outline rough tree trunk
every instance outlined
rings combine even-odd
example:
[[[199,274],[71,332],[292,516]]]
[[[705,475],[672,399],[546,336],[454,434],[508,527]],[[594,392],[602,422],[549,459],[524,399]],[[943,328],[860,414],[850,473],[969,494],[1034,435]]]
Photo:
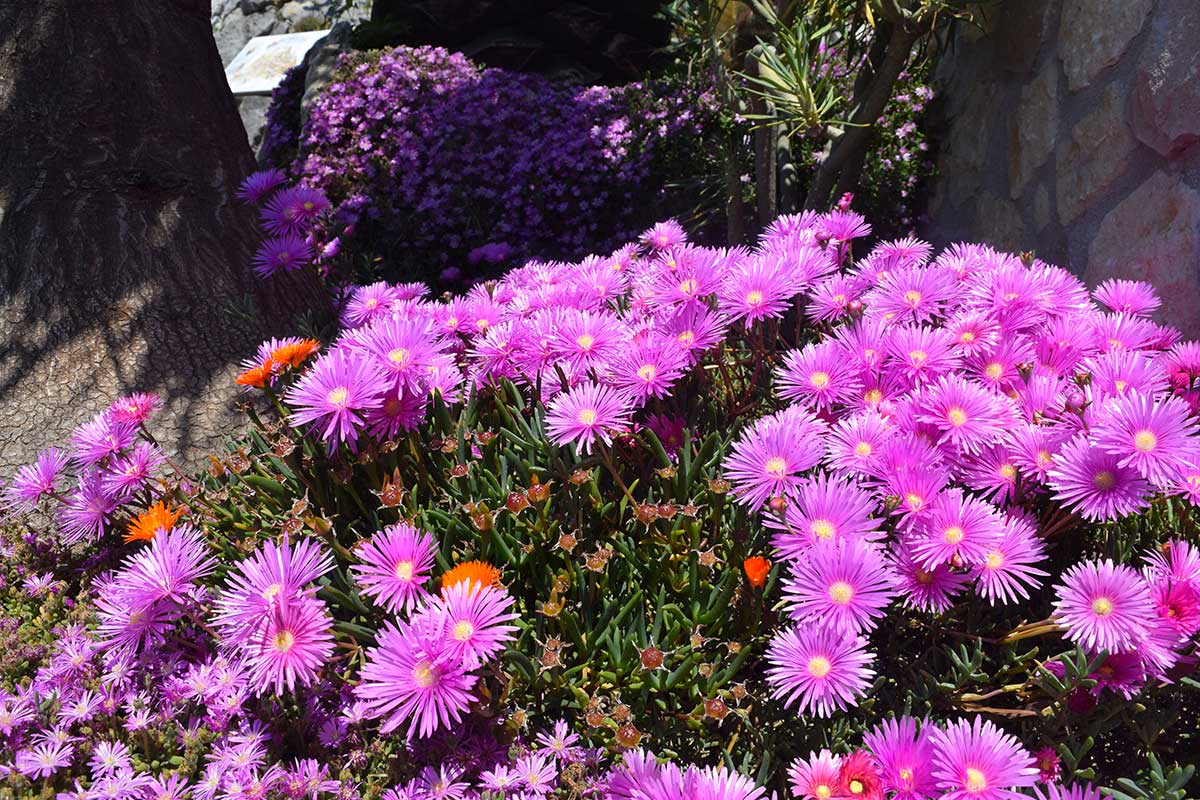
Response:
[[[255,233],[253,218],[232,196],[238,183],[254,164],[212,37],[207,0],[0,0],[0,466],[4,473],[121,394],[133,391],[160,391],[168,405],[154,430],[166,448],[192,463],[239,423],[232,406],[236,361],[251,352],[266,331],[259,318],[279,318],[284,306],[264,295],[247,268]],[[256,308],[259,316],[232,312],[232,306]]]

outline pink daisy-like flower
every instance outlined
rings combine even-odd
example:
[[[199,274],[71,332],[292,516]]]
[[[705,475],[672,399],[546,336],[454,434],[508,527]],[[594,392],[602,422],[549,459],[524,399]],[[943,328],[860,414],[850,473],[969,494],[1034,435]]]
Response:
[[[914,385],[922,381],[927,381],[950,371],[959,361],[959,352],[953,348],[954,340],[950,333],[940,328],[914,327],[898,327],[892,330],[887,340],[886,349],[889,366],[903,375]]]
[[[657,250],[662,250],[686,244],[687,240],[687,234],[683,227],[676,220],[666,220],[656,224],[642,234],[641,241],[648,246]]]
[[[401,522],[383,529],[356,547],[355,554],[362,563],[353,565],[351,569],[362,594],[374,598],[390,612],[410,611],[429,595],[424,586],[430,576],[437,548],[435,540],[428,534]]]
[[[16,771],[29,778],[48,778],[60,769],[69,766],[75,753],[73,744],[49,741],[34,745],[30,748],[16,750],[14,759]]]
[[[1128,567],[1105,560],[1079,563],[1067,570],[1062,577],[1062,583],[1056,587],[1057,600],[1054,616],[1064,628],[1066,637],[1093,652],[1104,650],[1111,654],[1130,650],[1146,637],[1147,630],[1155,625],[1155,612],[1149,586],[1137,572]]]
[[[429,397],[425,393],[416,394],[408,393],[398,397],[394,392],[389,392],[384,395],[382,403],[378,408],[368,410],[365,415],[366,430],[373,436],[382,441],[388,441],[397,438],[402,431],[416,430],[425,419]]]
[[[592,383],[585,383],[572,388],[556,397],[548,409],[545,423],[548,435],[554,443],[562,447],[574,442],[580,453],[587,454],[597,441],[610,444],[615,433],[626,428],[629,423],[630,406],[627,396],[610,387]]]
[[[467,674],[461,661],[450,654],[445,647],[446,630],[444,617],[434,615],[424,617],[417,623],[404,623],[399,626],[389,622],[379,631],[377,646],[368,650],[360,681],[353,692],[366,704],[368,715],[384,719],[379,732],[385,734],[404,726],[410,741],[416,736],[427,737],[438,730],[459,724],[473,699],[471,691],[477,680],[476,676]]]
[[[349,329],[359,328],[389,315],[393,306],[399,299],[398,291],[388,283],[380,281],[367,285],[354,287],[343,307],[341,314],[342,324]]]
[[[20,467],[9,484],[4,490],[4,500],[15,509],[27,510],[33,507],[44,497],[53,495],[56,490],[56,482],[68,460],[67,456],[56,448],[51,447],[39,452],[34,463]]]
[[[351,334],[347,341],[348,346],[369,356],[387,380],[389,389],[398,395],[411,394],[423,394],[429,368],[439,353],[426,320],[382,319]]]
[[[503,651],[506,644],[513,640],[516,626],[509,624],[520,616],[510,611],[514,600],[504,588],[483,585],[473,580],[462,580],[443,590],[440,595],[429,608],[427,613],[445,616],[444,626],[446,633],[445,650],[461,661],[467,669],[474,669]]]
[[[724,317],[704,307],[686,307],[669,319],[664,328],[665,333],[672,337],[693,362],[724,339],[728,323]]]
[[[552,352],[563,359],[577,371],[595,370],[602,371],[608,368],[610,364],[628,345],[628,338],[619,319],[608,311],[591,312],[571,310],[557,318],[557,325],[552,334]]]
[[[833,425],[826,440],[826,459],[830,467],[836,470],[860,475],[872,473],[881,446],[895,432],[895,428],[881,415],[873,411],[865,411],[842,419]]]
[[[901,540],[895,544],[892,551],[892,564],[896,574],[898,593],[906,606],[929,612],[942,613],[953,607],[955,597],[962,592],[968,582],[967,576],[951,567],[948,563],[939,564],[930,569],[924,568],[908,544]]]
[[[1197,426],[1186,403],[1175,396],[1161,396],[1157,398],[1132,391],[1108,401],[1094,430],[1096,448],[1116,457],[1118,467],[1132,467],[1145,479],[1159,485],[1168,485],[1180,469],[1189,466],[1186,459],[1195,452]]]
[[[312,369],[288,392],[285,399],[294,409],[288,421],[294,427],[311,424],[332,449],[341,441],[355,443],[359,434],[359,429],[365,424],[364,413],[382,405],[386,380],[379,368],[365,357],[342,349],[336,349],[319,358]]]
[[[1129,699],[1140,692],[1146,680],[1146,671],[1142,655],[1136,652],[1109,654],[1087,677],[1098,682],[1091,692],[1099,697],[1103,689],[1113,691]]]
[[[971,570],[971,576],[976,582],[976,591],[993,605],[997,602],[1005,604],[1028,598],[1030,589],[1037,589],[1048,574],[1032,565],[1045,559],[1044,542],[1037,534],[1033,525],[1015,516],[1011,516],[1004,519],[1004,531],[999,540],[990,547],[982,560]]]
[[[994,506],[965,494],[960,489],[950,489],[939,494],[918,527],[918,532],[913,541],[913,551],[927,570],[938,564],[952,562],[961,565],[981,564],[999,543],[1003,535],[1003,523]]]
[[[262,278],[267,278],[279,272],[288,272],[299,268],[312,261],[313,253],[311,244],[299,235],[291,232],[285,232],[264,240],[256,251],[252,261],[255,274]]]
[[[865,302],[869,313],[897,323],[924,323],[942,315],[945,304],[953,294],[954,278],[942,268],[913,265],[890,270],[880,275],[875,288],[866,295]]]
[[[800,473],[815,466],[821,458],[821,451],[810,444],[826,431],[825,423],[798,407],[792,407],[774,415],[761,419],[733,443],[724,464],[724,473],[733,486],[738,501],[753,508],[761,507],[772,497],[782,496],[801,483]]]
[[[1112,520],[1135,513],[1147,505],[1150,486],[1133,467],[1119,465],[1122,457],[1105,452],[1094,446],[1087,434],[1080,433],[1064,444],[1056,455],[1054,467],[1048,471],[1049,486],[1057,499],[1089,520]]]
[[[236,196],[246,202],[253,204],[258,202],[268,196],[286,181],[285,173],[277,169],[271,168],[264,170],[256,171],[245,178],[240,185]]]
[[[802,483],[790,494],[782,523],[777,517],[767,515],[766,526],[779,529],[772,539],[772,544],[784,558],[793,560],[801,558],[810,547],[820,541],[835,539],[873,539],[879,536],[879,521],[871,517],[878,507],[871,494],[849,483],[824,473],[820,473]]]
[[[782,701],[787,708],[796,705],[799,714],[812,713],[819,717],[830,717],[835,710],[842,710],[857,705],[858,698],[865,694],[875,674],[873,669],[874,655],[867,648],[867,641],[861,636],[847,635],[814,626],[801,626],[778,633],[770,644],[766,655],[769,665],[767,679],[772,688],[772,697]]]
[[[861,300],[864,290],[861,282],[854,277],[839,273],[835,273],[818,283],[809,293],[807,312],[809,319],[815,323],[836,320],[849,314],[851,303]]]
[[[879,549],[870,543],[852,538],[819,542],[811,547],[804,558],[793,563],[791,574],[784,584],[784,595],[789,604],[789,614],[799,622],[845,634],[855,634],[873,629],[894,597],[894,578]]]
[[[933,773],[944,800],[1020,800],[1025,796],[1014,789],[1036,785],[1039,772],[1030,753],[1012,736],[1003,732],[991,722],[976,716],[973,723],[965,720],[948,723],[944,729],[933,728]]]
[[[636,338],[611,364],[611,381],[618,389],[632,398],[635,403],[642,406],[650,397],[664,397],[668,395],[672,386],[683,374],[687,366],[687,355],[678,346],[676,342],[656,332],[649,332]]]
[[[136,425],[118,421],[107,414],[101,414],[74,429],[72,436],[73,449],[72,456],[77,463],[88,466],[92,466],[117,455],[132,445],[137,435]]]
[[[800,285],[791,271],[781,267],[786,256],[782,253],[760,253],[750,257],[732,270],[723,283],[718,295],[720,309],[733,320],[743,320],[747,331],[756,321],[781,316],[791,305],[791,300],[800,291]]]
[[[104,490],[101,478],[98,474],[89,473],[81,476],[77,489],[69,494],[58,510],[57,516],[63,543],[70,545],[82,541],[94,541],[103,535],[117,506],[117,500]]]
[[[786,354],[783,366],[778,370],[776,383],[780,396],[786,399],[800,401],[813,408],[827,409],[836,404],[845,403],[859,394],[862,388],[859,370],[839,343],[833,340],[827,340]]]
[[[1102,800],[1106,796],[1096,787],[1086,782],[1076,782],[1068,786],[1053,782],[1048,782],[1043,786],[1035,785],[1032,789],[1037,800]]]
[[[1093,293],[1093,297],[1111,311],[1140,316],[1148,316],[1160,307],[1161,302],[1153,286],[1144,282],[1119,279],[1110,279],[1100,284]]]
[[[999,397],[984,388],[957,375],[944,375],[916,397],[917,409],[916,420],[933,426],[939,435],[938,442],[950,444],[961,452],[973,454],[997,440],[1014,420],[1014,416]]]
[[[108,415],[119,423],[134,424],[141,424],[147,421],[161,406],[162,402],[160,396],[155,393],[136,393],[120,397],[109,406]]]
[[[333,567],[333,558],[314,538],[302,538],[294,543],[266,541],[248,558],[242,561],[228,579],[226,588],[216,606],[216,623],[226,640],[235,642],[252,637],[264,619],[269,617],[274,606],[304,593],[314,592],[310,585]]]
[[[319,669],[329,658],[333,650],[332,620],[323,602],[310,595],[298,595],[283,603],[273,604],[268,616],[257,625],[250,637],[236,645],[236,652],[243,656],[250,687],[259,694],[272,691],[277,695],[292,691],[296,685],[307,686],[316,678]]]
[[[1161,359],[1151,358],[1148,354],[1137,351],[1116,350],[1087,359],[1082,366],[1091,375],[1088,389],[1093,399],[1100,400],[1134,391],[1147,396],[1154,396],[1166,390],[1169,384],[1169,374]]]
[[[839,772],[841,759],[828,750],[818,752],[811,752],[808,759],[797,758],[788,769],[788,779],[794,796],[803,800],[829,800],[839,796]]]
[[[978,311],[968,311],[957,314],[946,323],[945,328],[953,335],[955,348],[964,356],[970,358],[992,352],[1001,339],[999,325],[991,315]]]
[[[932,773],[933,745],[928,722],[921,724],[918,731],[918,720],[904,716],[897,719],[884,721],[863,736],[864,745],[871,753],[879,766],[884,787],[897,800],[919,800],[938,796],[936,781]]]
[[[330,206],[329,201],[322,192],[307,187],[299,186],[282,190],[274,194],[262,210],[261,218],[264,228],[273,233],[301,233]]]
[[[105,492],[116,498],[123,500],[146,486],[149,482],[155,470],[165,462],[165,458],[157,446],[145,441],[138,441],[128,453],[115,458],[103,473],[102,481]]]

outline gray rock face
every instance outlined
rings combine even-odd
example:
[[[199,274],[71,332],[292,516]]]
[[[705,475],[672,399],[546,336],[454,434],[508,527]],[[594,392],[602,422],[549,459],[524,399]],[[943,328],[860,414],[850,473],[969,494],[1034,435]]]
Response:
[[[370,0],[356,0],[349,11],[330,19],[335,0],[211,0],[212,29],[223,64],[227,66],[247,42],[254,37],[294,32],[298,26],[310,30],[315,26],[330,27],[336,20],[353,24],[370,17]],[[250,142],[255,145],[263,126],[270,98],[248,97],[239,99],[239,111]]]
[[[1200,170],[1200,0],[1005,0],[983,31],[963,29],[938,68],[942,136],[926,234],[937,243],[972,240],[1007,248],[1033,249],[1044,260],[1071,269],[1092,284],[1116,276],[1154,282],[1165,302],[1158,318],[1196,337],[1200,331]]]
[[[1154,4],[1154,0],[1068,0],[1063,8],[1058,47],[1071,91],[1088,86],[1101,70],[1116,63],[1141,29],[1148,13]]]

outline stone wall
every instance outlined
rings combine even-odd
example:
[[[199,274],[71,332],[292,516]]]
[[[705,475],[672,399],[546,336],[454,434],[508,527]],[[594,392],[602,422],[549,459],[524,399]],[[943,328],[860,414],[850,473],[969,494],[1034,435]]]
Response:
[[[939,67],[941,142],[930,211],[930,236],[938,241],[981,240],[1011,251],[1034,250],[1041,259],[1069,268],[1092,285],[1114,276],[1142,279],[1157,285],[1164,300],[1162,319],[1180,327],[1190,337],[1200,337],[1200,107],[1200,0],[1003,0],[983,29],[958,29]]]
[[[329,18],[329,12],[334,0],[211,0],[211,19],[213,32],[224,67],[228,65],[248,41],[254,37],[294,32],[298,26],[311,30],[310,26],[322,24],[327,27],[334,21]],[[254,146],[264,123],[265,112],[269,105],[269,97],[246,97],[238,99],[239,111],[250,142]],[[371,0],[355,0],[351,9],[336,18],[354,23],[370,17]]]

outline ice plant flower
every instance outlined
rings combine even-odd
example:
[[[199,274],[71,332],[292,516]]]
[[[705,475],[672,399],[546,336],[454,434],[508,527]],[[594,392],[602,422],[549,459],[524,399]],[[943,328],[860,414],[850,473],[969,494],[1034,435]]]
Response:
[[[991,722],[976,716],[973,722],[962,720],[950,723],[943,729],[932,730],[933,750],[933,773],[942,797],[948,800],[1018,800],[1025,796],[1015,789],[1036,785],[1038,770],[1031,755],[1013,736],[1004,733]]]
[[[1149,586],[1137,572],[1128,567],[1107,560],[1080,563],[1067,570],[1062,577],[1062,583],[1056,587],[1057,600],[1054,617],[1065,627],[1067,637],[1092,652],[1105,651],[1111,654],[1131,650],[1144,640],[1149,629],[1155,625],[1154,608]]]
[[[762,507],[770,498],[784,496],[801,483],[800,473],[813,467],[820,459],[821,453],[808,445],[809,440],[824,433],[826,424],[801,408],[793,407],[760,420],[731,445],[731,453],[725,459],[725,474],[733,485],[735,495],[739,501],[753,508]]]
[[[458,563],[441,577],[441,591],[446,591],[462,583],[471,583],[487,587],[499,585],[501,573],[499,569],[485,562],[479,561],[469,561]]]
[[[430,534],[399,522],[375,534],[356,548],[356,554],[361,563],[352,565],[351,569],[362,594],[375,599],[392,613],[409,612],[429,595],[423,585],[428,581],[435,557],[436,543]]]
[[[809,759],[797,758],[788,769],[788,778],[793,794],[803,800],[829,800],[840,795],[839,780],[840,758],[827,750],[810,753]]]
[[[871,667],[875,657],[867,648],[867,641],[861,636],[842,634],[829,629],[815,626],[801,626],[786,630],[771,641],[767,653],[768,667],[767,674],[773,697],[783,702],[786,707],[796,706],[799,714],[811,713],[819,717],[828,717],[835,711],[855,706],[871,684],[875,673]]]
[[[56,448],[51,447],[39,452],[34,463],[20,467],[10,483],[4,490],[3,497],[10,506],[18,509],[27,510],[35,506],[38,501],[55,493],[57,480],[68,461],[67,456]]]
[[[840,634],[855,634],[874,629],[894,595],[894,580],[879,548],[861,540],[843,539],[818,542],[793,564],[791,574],[785,582],[784,591],[792,618],[808,626],[835,631]]]
[[[462,662],[466,669],[475,669],[502,652],[506,644],[512,641],[517,627],[511,624],[519,615],[511,611],[514,601],[505,589],[466,580],[447,587],[433,601],[425,613],[443,616],[446,635],[444,651]]]
[[[931,725],[927,722],[921,724],[918,731],[918,721],[905,715],[897,719],[885,720],[863,736],[864,744],[879,765],[884,789],[892,793],[896,800],[921,800],[938,796],[936,781],[932,772],[933,745],[931,735]]]
[[[383,401],[384,376],[380,370],[366,359],[349,353],[344,350],[338,350],[317,361],[315,365],[287,394],[287,401],[295,408],[288,422],[294,427],[311,424],[332,449],[340,442],[355,443],[366,412],[379,407]]]
[[[167,505],[165,501],[159,500],[129,522],[124,539],[127,542],[154,540],[160,530],[170,530],[176,523],[183,512],[182,508],[171,510]]]
[[[1098,449],[1086,434],[1080,433],[1064,444],[1055,458],[1053,467],[1048,471],[1049,485],[1058,499],[1088,520],[1113,520],[1136,512],[1146,505],[1150,486],[1133,467],[1120,465],[1123,457]]]
[[[753,588],[762,588],[765,584],[771,568],[771,562],[762,556],[752,556],[745,559],[743,563],[743,568],[748,581]]]
[[[628,426],[629,400],[625,395],[609,387],[592,383],[584,383],[561,394],[551,403],[546,416],[547,431],[552,441],[559,446],[575,443],[580,453],[588,454],[597,442],[611,444],[613,435]]]
[[[1132,467],[1145,479],[1161,486],[1168,485],[1180,470],[1188,466],[1188,458],[1196,451],[1195,423],[1185,402],[1174,396],[1152,397],[1141,392],[1131,391],[1108,401],[1096,426],[1096,448],[1116,458],[1117,467]]]

